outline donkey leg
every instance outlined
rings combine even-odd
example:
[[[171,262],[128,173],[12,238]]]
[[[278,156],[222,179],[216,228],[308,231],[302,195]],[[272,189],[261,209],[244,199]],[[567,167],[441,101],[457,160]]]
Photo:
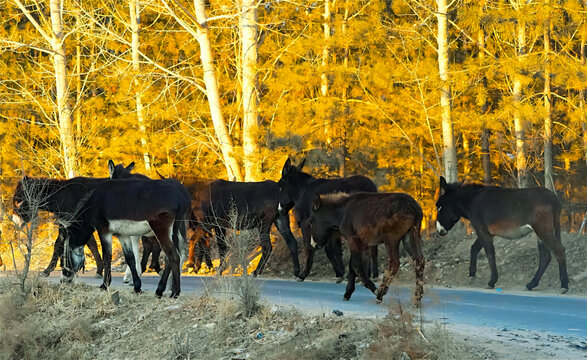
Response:
[[[225,258],[228,248],[226,241],[226,230],[219,227],[215,227],[216,240],[218,248],[219,253],[220,263],[218,270],[218,274],[221,276],[226,266]]]
[[[192,234],[189,239],[188,244],[188,257],[187,261],[186,268],[191,269],[189,268],[194,268],[194,272],[197,272],[194,267],[194,266],[196,262],[197,250],[196,248],[201,240],[200,232],[197,228]]]
[[[311,230],[309,226],[303,225],[301,229],[302,231],[303,244],[303,248],[305,256],[305,267],[301,271],[299,275],[298,281],[303,281],[309,275],[313,262],[315,252],[315,248],[311,245],[310,241],[311,237]]]
[[[374,293],[375,293],[377,287],[366,274],[365,269],[363,265],[363,253],[366,249],[362,244],[358,238],[354,238],[349,241],[349,248],[352,254],[351,259],[351,264],[355,272],[361,280],[364,286]]]
[[[88,240],[87,246],[88,246],[96,263],[97,268],[96,273],[101,276],[103,272],[103,263],[102,258],[98,250],[97,243],[95,238],[94,235],[91,235]]]
[[[493,241],[493,238],[490,236],[484,236],[481,240],[488,260],[491,276],[488,287],[493,289],[498,279],[498,274],[496,265],[495,252]]]
[[[350,260],[349,263],[349,271],[346,289],[343,298],[344,301],[349,301],[355,289],[356,274],[353,268],[352,262]],[[351,260],[353,255],[351,253]]]
[[[479,238],[477,238],[475,242],[472,245],[470,251],[470,260],[469,273],[469,277],[474,277],[476,276],[477,266],[478,255],[483,246]]]
[[[176,248],[172,240],[173,222],[175,220],[168,215],[162,215],[158,219],[148,222],[151,228],[155,234],[159,243],[167,258],[166,257],[167,262],[162,276],[159,282],[156,292],[156,296],[161,297],[166,287],[169,274],[172,273],[172,288],[170,297],[174,298],[178,296],[180,291],[179,286],[179,280],[180,272],[179,268],[180,259]]]
[[[344,265],[342,259],[342,248],[340,236],[329,240],[326,244],[325,249],[326,254],[332,266],[334,271],[337,278],[336,283],[342,282],[344,275]]]
[[[553,251],[558,262],[559,266],[559,276],[560,278],[562,291],[560,292],[563,294],[567,292],[569,287],[568,284],[568,276],[566,262],[566,257],[565,248],[559,243],[554,247]]]
[[[99,287],[103,290],[105,290],[110,286],[111,282],[111,272],[112,250],[112,234],[99,234],[100,240],[102,247],[102,251],[104,264],[103,277],[103,284]]]
[[[554,254],[559,266],[559,274],[562,288],[561,293],[565,294],[568,290],[568,279],[565,249],[560,240],[560,231],[557,227],[556,221],[554,230],[548,226],[549,222],[545,221],[534,225],[533,227],[538,237],[539,237],[546,249],[550,249]],[[537,285],[542,273],[538,276],[538,271],[535,276]],[[549,263],[545,263],[542,272],[545,270]],[[540,249],[540,243],[539,245],[539,251]],[[542,262],[542,257],[540,259]]]
[[[386,294],[391,283],[391,282],[397,273],[400,265],[399,258],[399,246],[400,238],[397,241],[386,244],[388,255],[388,265],[385,271],[382,282],[380,286],[375,293],[376,295],[377,302],[381,302]]]
[[[151,268],[155,272],[159,274],[161,272],[160,259],[160,255],[162,250],[157,240],[153,237],[151,237],[152,248],[150,269]]]
[[[141,293],[141,280],[137,268],[138,263],[137,258],[134,251],[133,252],[134,245],[133,243],[138,241],[137,237],[122,236],[118,236],[119,240],[122,246],[123,252],[127,266],[127,270],[130,270],[132,277],[134,289],[136,293]]]
[[[276,227],[285,241],[290,252],[293,264],[294,277],[299,277],[300,273],[300,266],[298,254],[298,250],[297,241],[291,232],[289,220],[289,215],[279,215],[275,218],[274,223]]]
[[[54,244],[52,257],[48,266],[43,271],[41,275],[49,276],[51,272],[56,268],[57,263],[63,254],[64,252],[64,245],[65,241],[66,231],[64,227],[60,225],[59,230],[58,236]]]
[[[371,275],[373,279],[377,279],[379,277],[378,260],[378,246],[376,245],[374,246],[370,246],[371,266]]]
[[[149,237],[143,236],[141,238],[143,246],[143,251],[140,263],[141,267],[141,273],[143,273],[147,271],[147,265],[149,256],[150,254],[151,256],[152,252],[153,243]]]
[[[263,271],[270,256],[272,251],[272,246],[270,237],[269,233],[271,224],[267,226],[262,227],[260,235],[260,239],[262,250],[262,255],[258,265],[256,269],[254,270],[253,275],[256,276],[260,275]]]
[[[540,280],[544,272],[548,266],[551,260],[551,256],[550,249],[540,240],[538,240],[539,261],[538,268],[533,278],[526,286],[527,290],[531,290],[538,286]]]

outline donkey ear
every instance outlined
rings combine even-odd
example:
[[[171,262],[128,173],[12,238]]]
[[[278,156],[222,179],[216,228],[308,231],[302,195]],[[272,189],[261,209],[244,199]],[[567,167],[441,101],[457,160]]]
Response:
[[[110,159],[108,161],[109,176],[111,179],[114,173],[115,167],[115,166],[114,162]]]
[[[305,163],[306,159],[306,157],[304,157],[300,162],[297,167],[299,170],[303,170],[302,169]]]
[[[313,211],[317,211],[320,208],[321,204],[321,199],[319,194],[316,194],[314,198],[312,209]]]
[[[290,171],[292,167],[291,162],[291,158],[290,160],[289,156],[285,163],[282,170],[282,176],[285,176]]]
[[[442,176],[440,176],[440,181],[439,194],[440,196],[445,194],[447,189],[448,185],[445,178]]]
[[[130,163],[126,168],[126,169],[129,173],[134,169],[135,163],[134,161]]]

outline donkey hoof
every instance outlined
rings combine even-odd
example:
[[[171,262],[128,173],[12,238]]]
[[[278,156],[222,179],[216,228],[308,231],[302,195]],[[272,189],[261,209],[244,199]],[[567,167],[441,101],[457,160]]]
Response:
[[[529,291],[531,291],[537,286],[531,283],[527,283],[529,284],[526,284],[526,289]]]
[[[340,276],[342,277],[338,277],[337,276],[336,281],[337,284],[342,282],[344,278],[345,277]]]
[[[382,299],[381,299],[377,297],[375,301],[376,304],[381,304],[382,303]]]
[[[100,290],[104,290],[103,291],[107,290],[107,286],[104,284],[103,284],[100,286]]]
[[[561,290],[561,294],[564,294],[568,292],[568,288],[562,288]]]
[[[346,295],[344,296],[343,297],[343,301],[349,301],[350,300],[350,296],[347,297]]]
[[[306,279],[302,277],[298,277],[297,280],[298,282],[302,282]]]
[[[157,290],[156,290],[155,294],[157,298],[161,299],[163,294],[163,291]]]

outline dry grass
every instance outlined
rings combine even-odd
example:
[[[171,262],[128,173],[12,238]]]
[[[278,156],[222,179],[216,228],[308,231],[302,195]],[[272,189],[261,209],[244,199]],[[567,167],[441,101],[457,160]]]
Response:
[[[17,279],[0,278],[0,359],[246,359],[319,359],[399,359],[405,353],[412,359],[441,359],[476,358],[475,351],[457,346],[449,332],[441,327],[424,332],[426,339],[420,334],[417,318],[394,307],[384,319],[362,319],[330,314],[314,315],[304,314],[295,309],[260,305],[256,311],[248,316],[237,299],[223,298],[209,292],[201,296],[182,295],[179,299],[157,299],[150,293],[134,294],[131,289],[119,289],[120,301],[118,305],[114,304],[110,293],[82,284],[48,284],[44,278],[27,282],[28,293],[21,292]]]

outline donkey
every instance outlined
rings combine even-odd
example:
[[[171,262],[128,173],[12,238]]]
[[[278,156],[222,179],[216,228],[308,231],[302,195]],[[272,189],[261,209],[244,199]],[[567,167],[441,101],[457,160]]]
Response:
[[[233,209],[238,215],[237,223],[239,228],[232,230],[246,230],[260,227],[260,241],[262,249],[262,256],[258,265],[253,274],[256,276],[262,273],[272,250],[270,231],[272,224],[274,224],[286,242],[292,258],[294,271],[294,276],[298,277],[300,269],[298,255],[297,242],[290,229],[289,218],[286,214],[278,213],[279,195],[279,188],[276,182],[268,180],[261,182],[233,182],[222,180],[215,180],[208,185],[207,199],[200,201],[202,220],[201,224],[209,234],[214,230],[219,251],[221,262],[224,260],[227,249],[225,238],[227,229],[234,226],[234,219],[230,219]]]
[[[497,236],[508,239],[519,239],[534,231],[538,237],[539,263],[537,271],[533,278],[525,287],[529,290],[534,289],[538,284],[551,259],[551,251],[553,251],[558,262],[562,293],[566,293],[568,289],[568,278],[566,264],[565,249],[561,243],[560,232],[560,224],[561,204],[556,195],[548,189],[539,187],[531,188],[513,189],[494,186],[485,186],[478,184],[447,183],[444,177],[440,177],[439,197],[436,203],[437,211],[437,220],[436,224],[437,232],[441,235],[445,235],[461,217],[469,219],[478,237],[471,248],[470,259],[469,276],[476,276],[478,254],[483,247],[489,263],[491,276],[488,286],[493,289],[498,279],[493,238]]]
[[[47,276],[54,270],[63,253],[64,244],[68,236],[64,226],[72,217],[79,201],[90,191],[109,179],[99,178],[77,177],[65,180],[60,180],[44,178],[31,178],[25,175],[17,184],[13,198],[13,220],[20,227],[29,222],[36,215],[36,211],[41,210],[53,213],[56,217],[59,225],[57,239],[55,240],[52,258],[48,266],[41,274]],[[109,159],[108,164],[111,175],[121,178],[128,178],[143,175],[131,174],[134,162],[125,167],[121,164],[115,165],[113,161]],[[92,236],[87,243],[97,264],[97,274],[101,276],[103,268],[102,260],[95,240]]]
[[[403,240],[404,247],[415,262],[416,284],[415,297],[416,305],[419,305],[423,294],[423,274],[425,263],[422,252],[422,246],[420,232],[423,213],[419,204],[410,196],[404,193],[337,193],[325,195],[316,194],[314,199],[311,216],[308,221],[311,232],[311,243],[313,247],[321,247],[328,243],[333,235],[344,238],[348,243],[351,254],[348,281],[343,300],[348,301],[355,289],[355,279],[358,274],[364,285],[376,295],[377,302],[381,302],[399,268],[399,243]],[[376,288],[375,284],[368,277],[362,262],[364,253],[370,248],[384,242],[388,253],[388,265],[380,287]]]
[[[346,178],[328,179],[318,179],[302,171],[305,161],[305,157],[298,166],[293,166],[289,157],[284,164],[281,178],[278,183],[279,187],[279,211],[282,216],[287,216],[289,211],[294,208],[296,221],[302,232],[303,240],[303,247],[306,259],[305,268],[301,271],[298,280],[302,281],[309,275],[313,262],[315,248],[310,245],[310,229],[308,223],[311,213],[312,204],[316,194],[325,194],[337,192],[370,192],[377,193],[377,186],[365,176],[357,175]],[[333,238],[325,244],[325,252],[332,265],[337,278],[337,283],[342,282],[345,271],[342,259],[342,247],[339,238]],[[371,265],[373,278],[378,278],[377,247],[373,246],[371,250]]]
[[[132,273],[134,289],[138,294],[141,290],[141,281],[137,271],[130,236],[155,236],[166,255],[168,261],[157,287],[156,296],[161,297],[165,289],[170,272],[172,272],[172,284],[171,297],[177,297],[180,292],[180,269],[185,250],[186,229],[190,204],[190,197],[188,191],[179,181],[172,179],[160,180],[138,179],[128,179],[124,180],[109,180],[98,186],[85,198],[81,200],[76,215],[76,220],[68,228],[71,232],[66,253],[67,266],[63,268],[63,276],[69,280],[83,266],[84,260],[83,247],[96,229],[101,240],[104,257],[104,273],[102,289],[106,289],[111,284],[112,235],[117,236],[122,245],[125,259]]]

